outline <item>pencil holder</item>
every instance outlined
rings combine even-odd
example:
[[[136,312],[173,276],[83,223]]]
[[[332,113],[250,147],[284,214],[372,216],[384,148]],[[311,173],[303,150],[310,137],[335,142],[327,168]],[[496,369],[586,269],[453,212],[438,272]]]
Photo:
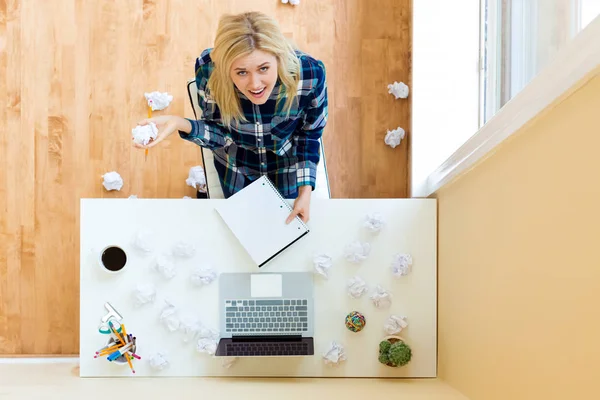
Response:
[[[128,365],[126,355],[121,355],[121,356],[113,360],[112,362],[118,364],[124,365]],[[117,340],[113,337],[111,336],[107,342],[107,346],[109,347],[117,343]],[[135,354],[136,353],[137,345],[134,343],[130,349],[131,352]]]

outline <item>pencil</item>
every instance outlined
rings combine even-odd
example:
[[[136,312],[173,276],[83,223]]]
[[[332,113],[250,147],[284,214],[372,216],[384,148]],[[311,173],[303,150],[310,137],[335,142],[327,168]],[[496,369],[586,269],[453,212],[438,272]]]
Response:
[[[106,351],[109,350],[120,347],[121,346],[115,343],[112,343],[112,344],[101,349],[95,352],[97,353],[94,354],[98,354]]]
[[[128,335],[125,327],[124,324],[121,324],[123,335],[125,339],[126,342],[130,341],[128,339]]]
[[[112,352],[118,350],[118,348],[108,351],[104,352],[102,352],[98,354],[94,355],[94,358],[97,358],[106,356],[112,354]]]
[[[105,350],[107,351],[102,351],[96,354],[94,357],[95,358],[106,356],[111,354],[114,352],[119,350],[119,349],[124,346],[117,346],[117,347],[110,349]]]
[[[95,353],[97,355],[102,355],[106,353],[111,352],[114,350],[116,350],[122,346],[120,344],[118,345],[113,346],[103,349],[100,350]]]
[[[148,118],[152,118],[152,110],[151,106],[148,106]],[[147,160],[148,152],[149,152],[147,147],[145,150],[145,160]]]
[[[113,326],[112,321],[109,321],[109,326],[113,332],[117,337],[120,342],[124,345],[126,344],[124,340],[123,340],[121,336],[114,327],[114,324]]]
[[[125,354],[124,356],[125,356],[132,372],[133,373],[135,374],[135,371],[131,362],[131,357],[129,355]]]

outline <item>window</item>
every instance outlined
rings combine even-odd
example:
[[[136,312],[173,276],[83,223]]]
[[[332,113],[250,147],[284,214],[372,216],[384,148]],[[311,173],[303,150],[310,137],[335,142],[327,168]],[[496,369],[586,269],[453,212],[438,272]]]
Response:
[[[600,33],[600,0],[467,0],[459,7],[446,0],[420,0],[414,3],[413,18],[413,61],[411,169],[411,197],[429,196],[469,169],[568,90],[577,86],[587,75],[595,72],[600,64],[600,50],[596,44]],[[506,112],[498,113],[503,108]]]
[[[576,24],[577,31],[583,29],[593,20],[600,14],[600,0],[574,0],[574,6],[577,12],[576,19],[577,17]]]
[[[429,175],[478,130],[480,70],[480,0],[461,0],[459,7],[456,2],[445,0],[418,0],[413,2],[413,14],[412,85],[410,93],[412,104],[412,120],[410,145],[411,197],[420,197],[427,196],[426,180]]]
[[[600,14],[600,0],[482,0],[481,9],[481,49],[480,110],[479,127],[483,126],[491,118],[509,101],[525,87],[552,59],[558,51]]]

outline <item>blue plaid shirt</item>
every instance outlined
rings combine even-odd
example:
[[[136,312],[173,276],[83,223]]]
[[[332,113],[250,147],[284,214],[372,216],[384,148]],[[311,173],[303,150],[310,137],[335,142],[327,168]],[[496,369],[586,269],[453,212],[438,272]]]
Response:
[[[230,130],[222,124],[220,112],[207,87],[208,79],[214,68],[210,55],[211,49],[207,49],[197,58],[195,67],[198,92],[198,102],[203,114],[199,120],[188,119],[193,127],[189,134],[179,131],[181,137],[213,151],[216,169],[226,190],[233,194],[263,175],[267,175],[283,195],[289,199],[297,196],[298,187],[308,185],[314,190],[316,182],[316,168],[320,158],[320,141],[328,116],[328,104],[325,68],[323,63],[301,52],[296,52],[301,64],[300,79],[297,90],[297,97],[292,106],[289,117],[282,112],[284,99],[276,106],[276,101],[282,88],[279,79],[265,104],[255,105],[241,92],[235,87],[247,122],[233,121]]]

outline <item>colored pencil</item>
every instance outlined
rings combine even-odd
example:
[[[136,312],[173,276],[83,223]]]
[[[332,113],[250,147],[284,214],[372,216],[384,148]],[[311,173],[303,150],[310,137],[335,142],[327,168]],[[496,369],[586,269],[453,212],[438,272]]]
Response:
[[[130,358],[126,353],[125,356],[129,365],[129,366],[132,371],[132,373],[136,374],[135,373],[135,371],[131,362],[131,359]]]
[[[109,326],[113,332],[117,337],[120,342],[124,345],[126,344],[124,340],[123,340],[121,336],[114,327],[114,324],[113,326],[112,321],[109,321]]]
[[[148,106],[148,118],[152,118],[152,110],[151,106]],[[145,161],[147,160],[148,152],[148,148],[146,148],[145,151]]]
[[[128,342],[129,342],[128,337],[128,335],[125,327],[124,324],[121,324],[122,330],[124,337],[125,341]]]
[[[121,346],[117,344],[112,343],[114,344],[113,345],[105,347],[95,352],[97,353],[94,354],[101,354],[99,353],[105,352],[109,350],[115,349]]]
[[[98,352],[96,352],[95,358],[106,355],[114,351],[119,349],[122,346],[118,345],[120,346],[114,346]]]

